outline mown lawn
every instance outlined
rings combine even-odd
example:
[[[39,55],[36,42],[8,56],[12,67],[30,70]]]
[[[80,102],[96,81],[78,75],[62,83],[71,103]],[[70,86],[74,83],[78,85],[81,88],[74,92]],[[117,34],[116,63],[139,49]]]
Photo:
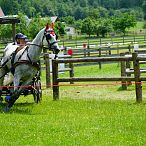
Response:
[[[136,145],[142,146],[146,145],[146,139],[145,135],[146,131],[146,123],[145,125],[146,117],[146,92],[145,90],[146,86],[144,83],[143,90],[143,103],[139,104],[135,103],[135,94],[134,85],[130,86],[127,91],[122,91],[119,83],[108,82],[104,82],[100,83],[94,82],[95,85],[85,86],[83,85],[87,85],[90,83],[76,83],[75,86],[69,86],[69,84],[65,86],[60,86],[60,100],[56,101],[52,101],[52,89],[45,89],[44,86],[44,73],[42,77],[43,97],[43,101],[39,104],[34,104],[32,95],[24,97],[19,98],[9,113],[0,113],[0,130],[1,136],[0,145],[5,146],[67,146],[93,146],[97,145],[104,146],[113,146],[117,145],[124,146],[131,146]],[[95,75],[104,76],[119,76],[119,67],[116,63],[111,65],[104,65],[101,71],[97,66],[75,67],[75,76],[97,76]],[[60,77],[66,76],[69,74],[68,73],[60,74]],[[0,110],[4,107],[4,103],[2,103]]]

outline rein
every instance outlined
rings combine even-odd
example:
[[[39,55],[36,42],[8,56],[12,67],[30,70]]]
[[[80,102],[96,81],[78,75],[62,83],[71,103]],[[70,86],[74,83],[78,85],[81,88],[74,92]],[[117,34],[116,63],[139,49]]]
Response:
[[[51,43],[50,44],[49,39],[47,39],[45,32],[44,34],[40,45],[32,43],[30,43],[26,44],[27,47],[26,48],[23,52],[19,57],[17,62],[15,63],[12,61],[13,62],[12,65],[14,68],[18,65],[23,64],[25,63],[33,66],[37,68],[37,69],[39,68],[37,64],[37,62],[33,62],[29,56],[28,52],[29,46],[34,45],[32,46],[36,46],[40,48],[48,49],[54,52],[56,52],[53,50],[55,49],[51,48],[54,44],[58,42],[59,41],[55,41]],[[10,55],[10,56],[0,67],[1,68],[5,67],[5,66],[9,60],[10,60],[12,59],[13,61],[16,54],[14,54],[18,52],[15,52]],[[25,60],[21,61],[20,60],[20,59],[23,55],[26,50],[27,52],[28,61],[23,61]],[[43,45],[43,41],[46,37],[46,41],[48,42],[48,47]],[[58,58],[57,57],[57,54],[55,53],[53,54],[55,54],[55,58],[54,59]],[[50,32],[50,34],[55,31],[48,31],[46,32]],[[0,80],[2,77],[4,76],[0,77]]]
[[[55,44],[56,43],[58,42],[56,41],[55,41],[51,43],[47,40],[49,46],[47,47],[43,46],[43,42],[45,35],[45,33],[42,40],[42,44],[40,45],[30,43],[26,45],[29,45],[27,46],[33,45],[38,47],[42,47],[42,48],[46,49],[50,48],[49,51],[50,49],[51,51],[51,46]]]
[[[49,40],[47,40],[49,47],[48,48],[43,45],[43,41],[45,37],[45,35],[44,33],[42,40],[41,45],[31,43],[26,45],[28,46],[26,48],[19,57],[17,62],[13,63],[12,62],[13,66],[12,64],[13,68],[17,68],[15,67],[21,64],[25,64],[23,63],[29,64],[37,68],[38,70],[38,68],[37,64],[36,66],[37,62],[33,62],[29,56],[28,51],[30,45],[36,46],[40,48],[45,48],[46,49],[51,48],[51,46],[55,44],[57,41],[56,41],[52,43],[49,42]],[[24,53],[24,52],[28,52],[27,53],[28,60],[24,61],[25,60],[22,61],[20,60]]]
[[[27,44],[27,46],[33,45],[34,46],[41,47],[46,49],[48,48],[42,45],[32,44]]]

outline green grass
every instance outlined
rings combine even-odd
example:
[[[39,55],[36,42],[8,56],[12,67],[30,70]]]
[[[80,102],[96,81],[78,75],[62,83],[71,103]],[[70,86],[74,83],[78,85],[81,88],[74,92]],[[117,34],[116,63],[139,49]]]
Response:
[[[93,145],[112,145],[121,145],[125,146],[130,145],[145,145],[146,143],[145,133],[146,127],[145,123],[146,119],[145,106],[144,104],[139,105],[134,103],[130,101],[104,100],[88,100],[82,99],[76,100],[70,99],[63,99],[59,101],[53,101],[46,96],[42,104],[36,105],[31,103],[27,104],[19,104],[17,103],[13,109],[13,112],[9,114],[0,114],[1,122],[0,120],[1,130],[0,128],[1,138],[0,145],[24,145],[38,146],[59,145],[65,146],[78,145],[82,145],[86,146]]]
[[[145,21],[140,21],[138,22],[137,23],[135,30],[136,28],[136,30],[139,29],[143,29],[143,28]]]
[[[117,43],[121,42],[119,43],[126,42],[124,43],[129,42],[133,42],[144,43],[146,34],[145,30],[143,28],[145,21],[138,21],[135,27],[131,27],[130,29],[127,29],[127,32],[125,37],[123,39],[123,35],[122,33],[120,34],[115,34],[115,36],[112,36],[109,34],[104,38],[97,37],[96,35],[91,35],[90,39],[88,36],[89,35],[84,35],[80,36],[76,35],[71,38],[73,39],[71,39],[66,36],[62,38],[60,37],[61,42],[59,42],[60,47],[62,44],[62,46],[75,48],[76,46],[78,49],[78,46],[82,46],[85,42],[87,45],[89,41],[89,45],[90,44],[100,45],[100,43],[103,44],[111,43],[112,44]]]
[[[143,103],[139,104],[135,104],[135,94],[134,85],[130,86],[127,91],[122,91],[119,84],[115,84],[112,82],[94,82],[95,86],[60,86],[60,100],[56,101],[52,101],[52,89],[45,89],[44,86],[45,82],[44,81],[45,77],[43,73],[42,79],[43,93],[43,98],[42,103],[38,104],[34,104],[32,95],[25,97],[20,97],[13,107],[9,113],[0,113],[0,131],[1,135],[0,144],[2,146],[68,146],[92,146],[96,145],[103,146],[132,146],[136,145],[143,146],[146,144],[146,139],[145,135],[146,131],[146,123],[145,125],[146,117],[146,101],[145,99],[146,95],[146,91],[143,89]],[[120,68],[117,64],[110,65],[103,65],[102,70],[98,70],[98,66],[75,67],[75,76],[93,76],[113,76],[111,75],[118,76]],[[68,76],[67,72],[59,75],[61,77]],[[2,104],[0,108],[1,109],[5,106]],[[89,83],[79,83],[84,85]],[[145,83],[143,87],[145,90]]]

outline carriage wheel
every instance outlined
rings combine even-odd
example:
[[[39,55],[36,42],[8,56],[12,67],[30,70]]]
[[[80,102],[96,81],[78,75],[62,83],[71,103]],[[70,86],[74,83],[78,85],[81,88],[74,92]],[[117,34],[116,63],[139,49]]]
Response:
[[[33,94],[35,103],[37,103],[41,102],[42,98],[42,94],[41,85],[41,81],[39,80],[34,81],[34,82],[33,86],[34,84]]]
[[[4,100],[2,99],[4,98],[0,97],[0,103]]]

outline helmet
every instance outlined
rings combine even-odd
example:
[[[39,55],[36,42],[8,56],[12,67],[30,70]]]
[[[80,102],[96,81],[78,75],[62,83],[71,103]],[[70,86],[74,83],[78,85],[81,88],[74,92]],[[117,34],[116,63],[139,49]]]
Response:
[[[24,37],[25,36],[21,33],[17,33],[15,37],[15,39],[19,39]]]
[[[28,37],[25,35],[24,34],[22,38],[25,38],[23,39],[28,40]]]

